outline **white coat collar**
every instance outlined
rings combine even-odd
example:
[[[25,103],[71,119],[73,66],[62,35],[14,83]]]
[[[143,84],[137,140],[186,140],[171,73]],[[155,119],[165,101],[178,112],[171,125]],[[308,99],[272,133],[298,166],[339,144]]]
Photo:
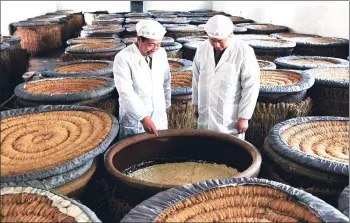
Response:
[[[234,45],[235,46],[236,45],[234,40],[231,36],[231,40],[229,40],[229,44],[225,51],[221,57],[218,63],[215,68],[215,71],[227,60],[235,49]],[[210,44],[209,39],[207,43],[208,45],[209,43],[211,57],[215,65],[214,53],[214,49],[212,45]]]
[[[145,59],[146,58],[142,55],[137,46],[134,42],[132,45],[132,50],[136,57],[137,61],[137,63],[141,66],[149,69],[150,70],[151,70]],[[152,58],[153,60],[153,55],[151,56]],[[152,68],[153,66],[153,61],[152,63]]]

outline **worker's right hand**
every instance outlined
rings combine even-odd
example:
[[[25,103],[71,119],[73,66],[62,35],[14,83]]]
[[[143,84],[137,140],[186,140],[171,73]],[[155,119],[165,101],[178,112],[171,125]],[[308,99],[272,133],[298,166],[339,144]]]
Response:
[[[199,115],[198,110],[198,106],[196,105],[194,105],[194,114],[197,119],[198,119]]]
[[[145,117],[142,121],[143,127],[146,132],[152,134],[156,134],[154,135],[158,136],[157,130],[155,125],[153,121],[152,121],[150,117]]]

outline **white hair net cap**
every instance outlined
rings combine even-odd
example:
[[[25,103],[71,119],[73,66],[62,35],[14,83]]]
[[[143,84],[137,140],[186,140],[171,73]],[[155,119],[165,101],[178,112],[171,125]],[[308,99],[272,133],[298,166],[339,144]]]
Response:
[[[136,31],[138,36],[142,36],[151,39],[162,39],[164,36],[166,32],[165,28],[158,22],[154,20],[142,20],[136,24]]]
[[[227,17],[222,15],[216,15],[211,18],[210,18],[206,24],[204,29],[209,37],[214,38],[226,38],[232,33],[233,33],[234,26],[230,18]]]

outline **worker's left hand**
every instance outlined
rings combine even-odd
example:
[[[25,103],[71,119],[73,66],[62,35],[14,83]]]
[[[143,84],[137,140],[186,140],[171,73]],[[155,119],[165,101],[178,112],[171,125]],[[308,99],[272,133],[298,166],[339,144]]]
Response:
[[[241,118],[237,123],[237,129],[240,134],[245,133],[247,131],[248,127],[248,120],[244,119]]]

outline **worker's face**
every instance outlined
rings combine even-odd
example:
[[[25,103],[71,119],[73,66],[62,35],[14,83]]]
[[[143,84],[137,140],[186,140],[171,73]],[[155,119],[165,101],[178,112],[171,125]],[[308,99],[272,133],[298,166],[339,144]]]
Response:
[[[160,48],[162,39],[149,39],[142,41],[143,40],[139,37],[137,37],[137,41],[139,48],[140,51],[143,56],[150,56],[153,54]]]
[[[212,38],[209,37],[209,41],[212,46],[217,50],[220,51],[225,50],[229,43],[229,38],[232,36],[230,35],[229,37],[220,39]]]

